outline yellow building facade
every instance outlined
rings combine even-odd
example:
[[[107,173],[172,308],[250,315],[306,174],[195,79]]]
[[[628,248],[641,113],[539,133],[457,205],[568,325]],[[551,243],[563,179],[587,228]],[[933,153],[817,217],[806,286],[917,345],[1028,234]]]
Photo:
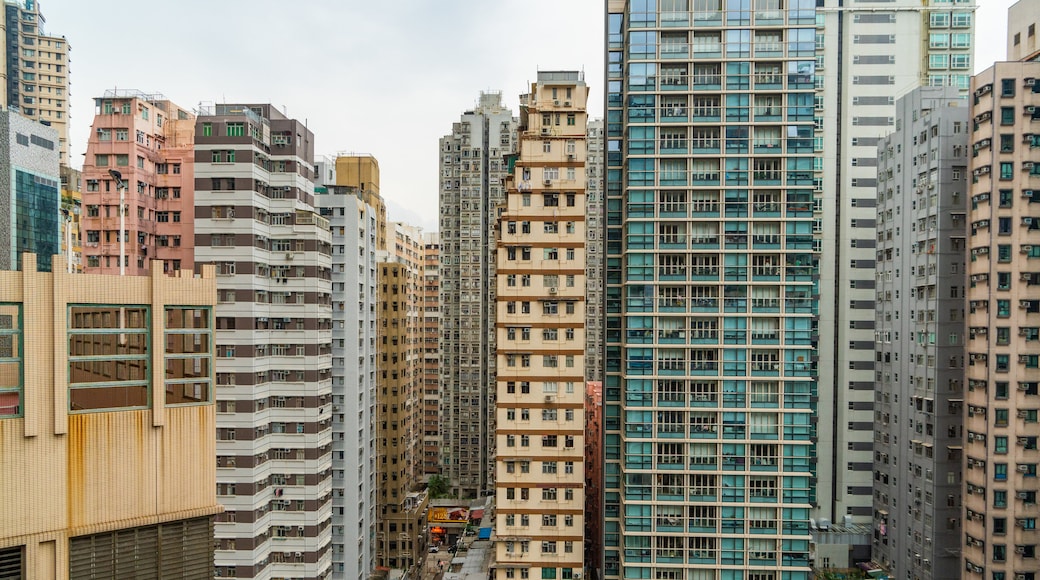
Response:
[[[54,273],[36,272],[35,256],[25,254],[23,271],[0,271],[0,573],[31,580],[158,577],[159,572],[198,579],[213,574],[213,515],[221,511],[215,496],[215,412],[213,402],[213,307],[216,297],[215,273],[208,265],[198,279],[186,270],[171,278],[155,268],[148,277],[117,277],[66,273],[65,263],[55,264]]]

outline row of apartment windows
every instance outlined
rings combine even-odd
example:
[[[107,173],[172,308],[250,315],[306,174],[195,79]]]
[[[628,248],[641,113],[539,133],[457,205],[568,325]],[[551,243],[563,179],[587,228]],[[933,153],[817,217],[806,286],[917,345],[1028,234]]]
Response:
[[[530,474],[530,461],[518,460],[512,460],[508,459],[499,459],[505,463],[506,473],[518,473],[517,466],[519,462],[519,473]],[[559,474],[559,462],[553,461],[541,462],[541,474]],[[567,474],[571,474],[575,473],[575,462],[571,461],[563,462],[563,473]],[[543,517],[543,525],[550,525],[544,523]]]
[[[575,494],[574,489],[566,487],[561,495],[558,488],[552,487],[550,488],[541,488],[540,492],[542,501],[573,501]],[[509,500],[529,501],[531,493],[531,488],[510,488],[505,488],[505,497]]]
[[[571,435],[562,436],[554,435],[545,435],[541,437],[541,448],[560,448],[559,442],[562,441],[564,449],[574,448],[575,437]],[[530,435],[521,435],[517,436],[511,434],[506,436],[506,447],[515,447],[518,438],[520,447],[530,447]],[[528,421],[530,418],[530,409],[520,409],[520,416],[522,421]],[[507,409],[507,418],[511,421],[516,421],[516,409]]]
[[[556,234],[560,233],[560,222],[556,221],[543,221],[542,233],[549,234]],[[517,221],[508,221],[506,224],[506,234],[517,234]],[[520,224],[520,233],[527,234],[531,233],[531,221],[522,221]],[[570,234],[575,233],[575,222],[571,221],[564,222],[564,232]]]

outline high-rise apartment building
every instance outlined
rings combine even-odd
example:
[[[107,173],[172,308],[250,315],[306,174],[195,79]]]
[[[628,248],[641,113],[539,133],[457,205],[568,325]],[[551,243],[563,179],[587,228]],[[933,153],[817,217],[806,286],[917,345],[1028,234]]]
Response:
[[[588,257],[586,261],[586,340],[585,369],[587,381],[603,382],[603,315],[604,255],[603,204],[604,158],[603,119],[596,119],[588,122],[586,141],[586,253]]]
[[[880,141],[878,151],[876,318],[876,380],[873,483],[874,493],[873,559],[894,578],[940,579],[960,577],[962,441],[963,381],[965,349],[966,230],[969,124],[968,102],[955,87],[920,87],[897,100],[894,132]],[[986,328],[971,330],[976,340],[986,340]]]
[[[1040,428],[1037,423],[1040,364],[1040,276],[1036,266],[1040,253],[1040,221],[1033,204],[1040,201],[1040,137],[1034,133],[1040,121],[1040,62],[997,62],[973,78],[971,109],[971,204],[968,213],[968,329],[966,387],[964,399],[964,463],[963,578],[974,580],[983,578],[1028,579],[1037,576],[1037,507]]]
[[[159,95],[123,90],[107,90],[103,97],[95,98],[95,116],[88,141],[82,176],[84,181],[82,227],[84,231],[84,270],[91,273],[145,275],[154,260],[161,260],[164,272],[193,268],[194,253],[195,127],[195,115]],[[215,151],[211,160],[216,163],[235,163],[234,150],[228,158],[216,159],[225,151]]]
[[[330,221],[333,247],[332,260],[332,343],[333,491],[332,572],[335,579],[366,580],[375,569],[376,481],[375,425],[376,405],[376,272],[378,220],[376,209],[364,200],[356,187],[330,185],[316,190],[315,203],[321,215]]]
[[[3,93],[3,103],[8,107],[13,107],[26,117],[53,127],[58,133],[57,146],[61,166],[69,165],[68,148],[68,132],[70,88],[69,73],[69,45],[65,37],[47,35],[43,30],[45,21],[36,0],[5,0],[5,16],[4,71],[6,82]]]
[[[43,580],[58,578],[210,578],[213,570],[213,516],[221,510],[215,494],[215,414],[213,402],[213,307],[216,294],[213,268],[205,268],[197,279],[188,271],[182,275],[121,278],[68,274],[59,259],[53,273],[37,272],[35,255],[23,254],[20,271],[0,271],[0,513],[0,577]]]
[[[529,93],[521,97],[518,155],[510,157],[505,203],[498,222],[496,315],[497,359],[495,511],[495,580],[526,577],[553,580],[579,580],[584,572],[585,335],[585,173],[588,88],[580,71],[539,71]]]
[[[1007,58],[1011,61],[1033,61],[1040,58],[1040,36],[1040,5],[1031,0],[1019,0],[1008,10]]]
[[[442,436],[439,429],[440,387],[440,308],[439,304],[440,268],[439,235],[435,232],[424,234],[423,299],[423,389],[422,393],[423,407],[423,469],[425,478],[441,474],[440,453]]]
[[[661,4],[607,1],[605,354],[604,403],[605,578],[769,579],[802,580],[810,578],[810,512],[816,500],[817,337],[819,254],[815,221],[814,169],[818,164],[814,143],[815,45],[817,15],[813,1],[739,3],[674,1]]]
[[[420,230],[399,222],[391,222],[386,228],[390,248],[380,253],[376,267],[377,300],[376,451],[376,511],[377,515],[376,564],[378,569],[400,570],[409,578],[418,578],[426,555],[426,513],[428,497],[423,485],[423,408],[424,354],[423,350],[424,320],[423,238]]]
[[[450,480],[453,493],[461,498],[474,498],[490,487],[490,476],[494,471],[494,459],[495,337],[495,229],[498,218],[498,208],[504,199],[502,181],[509,171],[502,158],[515,150],[516,120],[509,109],[502,104],[501,93],[481,93],[477,107],[463,114],[450,133],[440,139],[439,191],[441,254],[441,394],[440,427],[443,438],[441,458],[444,475]]]
[[[42,271],[51,271],[53,257],[61,249],[61,194],[56,131],[11,111],[0,111],[0,217],[0,270],[22,269],[21,256],[24,252],[38,255],[36,264]]]
[[[842,568],[869,557],[869,526],[872,522],[873,444],[875,375],[874,327],[877,170],[877,146],[881,138],[895,129],[896,99],[920,85],[955,87],[966,92],[971,73],[975,5],[972,1],[898,0],[894,2],[825,0],[817,11],[816,33],[802,32],[798,42],[816,41],[815,56],[799,57],[792,66],[804,73],[815,72],[816,91],[813,111],[806,102],[802,111],[814,121],[813,140],[818,156],[812,167],[816,200],[814,228],[820,232],[820,339],[817,498],[813,516],[819,521],[831,521],[833,534],[813,532],[818,542],[816,565]],[[770,4],[790,10],[809,10],[814,2],[793,0]]]
[[[372,155],[357,154],[339,155],[335,160],[335,181],[336,185],[356,187],[362,194],[364,200],[375,208],[377,212],[377,249],[383,250],[387,249],[388,235],[387,226],[388,222],[386,205],[380,194],[380,174],[378,160]]]
[[[81,171],[65,166],[60,166],[61,198],[61,252],[66,262],[67,272],[82,272],[83,268],[82,259],[81,233],[82,201],[82,176]]]
[[[271,105],[221,104],[202,108],[196,122],[195,262],[216,265],[218,280],[215,342],[217,351],[217,493],[226,511],[217,518],[217,575],[264,579],[293,577],[324,578],[331,576],[332,504],[332,276],[330,224],[314,210],[313,135],[301,121],[287,118]]]

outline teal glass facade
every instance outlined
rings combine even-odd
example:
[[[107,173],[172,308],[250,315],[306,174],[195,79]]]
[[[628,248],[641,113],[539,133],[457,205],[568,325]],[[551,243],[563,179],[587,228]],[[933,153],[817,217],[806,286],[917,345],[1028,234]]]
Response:
[[[37,257],[37,267],[39,271],[51,271],[53,256],[59,253],[61,248],[60,235],[61,229],[59,220],[60,192],[60,182],[15,168],[13,193],[14,225],[12,250],[17,258],[17,269],[21,270],[21,260],[20,255],[24,252],[34,253]]]
[[[815,8],[812,0],[633,0],[607,3],[605,220],[606,224],[604,402],[605,578],[664,580],[806,580],[811,577],[809,562],[809,517],[815,498],[819,249],[818,202],[814,179]]]

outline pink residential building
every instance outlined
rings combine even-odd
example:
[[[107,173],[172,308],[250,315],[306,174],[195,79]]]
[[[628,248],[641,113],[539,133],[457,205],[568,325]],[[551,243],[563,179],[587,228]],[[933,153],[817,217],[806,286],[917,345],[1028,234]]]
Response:
[[[146,94],[132,90],[107,90],[103,97],[95,99],[96,107],[82,172],[83,184],[82,224],[84,272],[120,274],[120,258],[122,254],[126,275],[147,275],[152,260],[161,260],[165,272],[193,269],[194,265],[194,115],[158,94]],[[121,249],[119,206],[122,192],[125,212],[123,229],[126,237]]]

